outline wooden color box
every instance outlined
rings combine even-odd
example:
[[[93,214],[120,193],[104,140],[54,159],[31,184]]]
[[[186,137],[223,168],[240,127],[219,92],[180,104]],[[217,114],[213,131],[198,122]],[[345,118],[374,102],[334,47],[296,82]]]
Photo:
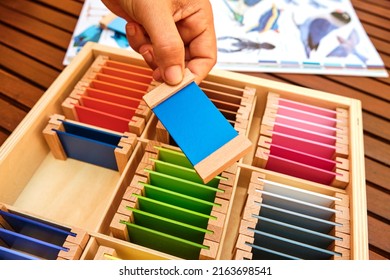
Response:
[[[146,64],[139,55],[89,42],[46,92],[0,149],[0,203],[14,212],[25,213],[72,228],[78,228],[87,232],[90,237],[80,259],[178,259],[178,257],[115,237],[110,227],[128,188],[136,178],[136,172],[145,152],[156,143],[159,128],[157,118],[153,115],[145,118],[145,127],[136,133],[137,141],[127,162],[121,172],[69,158],[65,160],[55,159],[42,134],[52,115],[63,114],[62,104],[66,100],[97,58],[102,55],[118,62],[146,68]],[[212,70],[201,87],[207,89],[211,95],[215,87],[234,89],[252,88],[255,92],[254,103],[247,106],[252,109],[245,112],[245,127],[236,127],[254,143],[259,143],[264,116],[269,92],[276,94],[281,98],[331,110],[341,109],[347,114],[345,132],[348,140],[346,157],[348,164],[347,169],[349,174],[348,181],[341,187],[330,186],[259,167],[254,164],[258,159],[257,149],[259,145],[254,145],[251,151],[234,166],[235,171],[229,201],[226,206],[226,215],[220,227],[219,245],[213,259],[249,259],[251,252],[239,248],[242,232],[240,228],[250,196],[252,173],[261,173],[269,180],[324,195],[341,197],[349,204],[342,212],[348,216],[348,238],[343,239],[345,244],[332,244],[346,249],[342,258],[355,259],[368,259],[368,247],[364,159],[361,106],[360,101],[336,95],[226,71]],[[229,93],[218,98],[230,104]]]

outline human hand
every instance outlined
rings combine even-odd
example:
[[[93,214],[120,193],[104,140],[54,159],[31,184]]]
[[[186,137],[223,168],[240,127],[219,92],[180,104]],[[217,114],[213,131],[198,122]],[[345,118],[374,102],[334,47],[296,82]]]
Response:
[[[178,84],[182,80],[185,66],[196,76],[195,81],[199,83],[205,78],[216,62],[216,42],[212,9],[209,0],[103,0],[101,1],[114,13],[127,21],[126,30],[127,38],[132,49],[141,54],[148,65],[154,70],[153,76],[156,80],[163,81],[172,85]]]

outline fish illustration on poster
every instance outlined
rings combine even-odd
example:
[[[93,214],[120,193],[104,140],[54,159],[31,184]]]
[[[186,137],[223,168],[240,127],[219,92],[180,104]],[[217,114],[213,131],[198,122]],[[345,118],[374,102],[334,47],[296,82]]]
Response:
[[[387,76],[383,62],[364,30],[349,0],[250,0],[210,0],[213,7],[218,50],[217,68],[229,70],[244,71],[280,72],[376,76]]]

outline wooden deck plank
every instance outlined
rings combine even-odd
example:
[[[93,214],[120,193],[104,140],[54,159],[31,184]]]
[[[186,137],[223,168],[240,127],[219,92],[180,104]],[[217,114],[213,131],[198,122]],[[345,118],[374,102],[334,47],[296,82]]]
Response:
[[[80,12],[83,4],[77,1],[68,1],[48,0],[38,0],[38,2],[46,4],[49,6],[59,10],[66,13],[76,16],[78,16]]]
[[[390,244],[389,240],[390,236],[390,225],[384,222],[374,218],[370,216],[368,216],[368,237],[370,245],[380,249],[386,252],[390,252]],[[388,253],[386,257],[386,254],[385,257],[389,258],[389,257]]]
[[[386,165],[390,166],[390,144],[371,137],[367,135],[364,136],[365,155],[378,161]]]
[[[23,80],[22,80],[15,76],[0,69],[0,93],[28,108],[31,109],[43,94],[44,90],[38,88]]]
[[[54,10],[39,3],[38,2],[26,1],[2,0],[1,3],[5,6],[12,9],[24,14],[30,17],[49,24],[71,33],[73,32],[75,24],[75,18],[77,18],[79,13],[71,15],[62,13],[61,11]],[[71,2],[66,0],[65,3]],[[56,1],[59,2],[63,2],[65,1]]]
[[[345,85],[349,87],[349,88],[353,88],[360,91],[364,91],[366,93],[382,99],[390,102],[390,96],[387,91],[389,86],[375,79],[368,77],[350,77],[347,79],[341,76],[331,75],[329,78],[339,84]]]
[[[29,80],[32,84],[36,84],[41,86],[44,88],[48,88],[52,82],[56,79],[60,72],[53,69],[40,63],[29,57],[23,55],[5,46],[0,45],[0,53],[2,54],[0,57],[0,64],[6,68],[14,73],[18,73],[18,75],[22,76]],[[23,65],[23,67],[19,66]]]
[[[374,214],[381,218],[386,219],[390,221],[390,194],[383,191],[375,187],[368,184],[367,187],[367,203],[369,211],[369,212]]]
[[[41,21],[25,15],[17,11],[13,10],[1,5],[0,1],[0,15],[1,13],[0,21],[6,24],[29,34],[29,35],[37,38],[61,48],[61,49],[66,50],[69,44],[72,34],[63,30],[57,28]]]
[[[387,258],[380,254],[379,254],[372,250],[369,250],[369,259],[372,260],[387,260]]]
[[[356,0],[352,0],[351,2],[356,10],[360,10],[369,11],[379,17],[383,17],[389,19],[390,19],[390,14],[389,14],[387,9],[378,5],[373,4],[373,2],[369,3],[366,2],[368,1]]]
[[[388,41],[390,37],[390,31],[383,29],[382,29],[379,27],[362,22],[362,24],[367,34],[371,37],[380,39],[384,41]]]
[[[0,129],[0,145],[4,143],[9,136],[10,134],[10,132],[6,132],[1,129],[1,126]]]
[[[262,73],[258,72],[260,73],[256,73],[256,77],[262,78],[264,79],[268,79],[274,81],[280,82],[284,82],[284,79],[278,77],[271,73]],[[240,73],[248,75],[250,75],[254,76],[255,73],[251,72],[247,72],[243,71],[242,72],[238,72]]]
[[[374,115],[364,112],[363,113],[363,127],[365,132],[368,133],[372,134],[378,137],[387,141],[390,141],[390,125],[389,121]]]
[[[32,57],[36,60],[42,62],[51,66],[60,71],[64,70],[63,59],[63,51],[37,39],[29,36],[17,31],[2,24],[0,24],[0,34],[3,34],[0,37],[0,42],[17,51]]]
[[[371,5],[380,6],[384,8],[390,8],[390,1],[386,0],[366,0],[368,1],[364,1],[370,4]],[[356,2],[354,1],[356,0],[352,0],[352,3]]]
[[[390,167],[381,164],[373,160],[366,157],[365,159],[366,175],[366,180],[371,183],[379,186],[387,190],[388,191],[390,191],[390,180],[389,182]]]
[[[390,50],[388,47],[388,42],[381,40],[380,40],[376,38],[370,38],[370,39],[374,46],[380,54],[383,61],[384,60],[387,58],[383,57],[384,56],[389,56],[390,54]],[[390,65],[390,63],[385,63],[386,65]]]
[[[365,23],[369,24],[382,28],[387,29],[390,24],[390,19],[383,17],[378,17],[378,16],[371,13],[369,11],[356,9],[356,13],[359,18],[360,21]]]
[[[10,103],[0,99],[0,127],[5,130],[11,132],[12,132],[23,119],[26,115],[27,113],[24,111],[14,106]]]

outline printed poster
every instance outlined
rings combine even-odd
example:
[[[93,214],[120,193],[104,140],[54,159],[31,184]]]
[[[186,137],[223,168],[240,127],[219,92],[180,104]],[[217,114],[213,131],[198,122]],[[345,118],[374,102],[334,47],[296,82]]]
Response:
[[[388,77],[384,64],[361,24],[349,0],[210,0],[213,9],[218,51],[216,68],[228,70],[255,72],[267,72],[345,75]],[[111,13],[100,0],[86,0],[63,63],[67,65],[87,41],[94,41],[105,45],[132,50],[128,43],[123,30],[101,28],[99,23],[103,17]]]

